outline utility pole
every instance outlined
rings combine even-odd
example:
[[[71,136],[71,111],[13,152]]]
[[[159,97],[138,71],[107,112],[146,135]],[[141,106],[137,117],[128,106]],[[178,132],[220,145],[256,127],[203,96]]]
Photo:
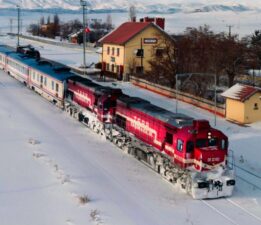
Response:
[[[229,29],[229,38],[231,38],[232,34],[232,27],[235,27],[232,25],[227,25],[227,26]]]
[[[17,14],[18,18],[17,23],[17,47],[21,46],[20,45],[20,7],[21,6],[17,5]]]
[[[13,20],[14,19],[10,18],[10,33],[13,33]]]
[[[86,13],[87,2],[85,0],[81,0],[80,2],[82,7],[83,15],[83,65],[84,69],[83,70],[85,76],[86,72],[86,53],[85,55],[86,51],[86,29],[85,31],[86,27],[86,18],[85,11]]]
[[[143,43],[143,39],[141,38],[140,46],[141,50],[141,57],[140,55],[141,59],[141,67],[142,75],[144,70],[143,67],[143,60],[144,54]]]

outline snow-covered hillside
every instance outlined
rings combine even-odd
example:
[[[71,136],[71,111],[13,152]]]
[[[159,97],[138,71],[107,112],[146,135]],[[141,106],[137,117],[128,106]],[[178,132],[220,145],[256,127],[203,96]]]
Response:
[[[169,0],[164,0],[160,1],[156,0],[143,0],[142,2],[137,0],[133,1],[127,0],[113,0],[109,1],[105,0],[87,0],[88,8],[95,11],[114,10],[127,10],[130,5],[135,5],[138,11],[148,12],[152,12],[173,13],[182,11],[187,12],[196,12],[219,11],[244,11],[261,9],[261,2],[257,0],[245,1],[247,0],[228,0],[230,1],[220,0],[222,1],[214,0],[210,1],[202,0],[195,1],[191,0],[179,0],[175,1]],[[43,9],[58,8],[70,10],[78,10],[80,6],[80,1],[70,0],[0,0],[0,8],[13,8],[16,4],[20,4],[23,8],[30,9]]]

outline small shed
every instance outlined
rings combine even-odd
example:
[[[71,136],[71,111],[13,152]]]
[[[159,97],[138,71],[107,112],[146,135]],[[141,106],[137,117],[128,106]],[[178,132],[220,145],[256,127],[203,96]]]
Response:
[[[246,124],[253,123],[259,121],[261,121],[261,88],[251,86],[242,84],[236,84],[229,89],[221,94],[222,96],[226,98],[226,119],[229,120],[242,124]]]
[[[82,31],[84,31],[82,29],[74,33],[69,34],[68,37],[69,42],[76,44],[79,44],[79,35],[82,35]]]

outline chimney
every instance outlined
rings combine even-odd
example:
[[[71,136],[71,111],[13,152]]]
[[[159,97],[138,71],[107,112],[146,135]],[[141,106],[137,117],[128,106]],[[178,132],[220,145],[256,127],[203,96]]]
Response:
[[[136,22],[136,16],[134,16],[131,18],[131,22]]]
[[[141,18],[140,21],[141,22],[150,22],[155,24],[160,27],[160,28],[164,30],[165,28],[165,18],[161,18],[149,17],[143,17],[145,18]]]

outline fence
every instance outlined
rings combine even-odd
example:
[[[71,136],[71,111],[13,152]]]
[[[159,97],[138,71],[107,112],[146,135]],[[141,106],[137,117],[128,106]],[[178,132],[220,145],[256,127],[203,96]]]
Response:
[[[225,117],[225,105],[223,104],[218,104],[215,108],[215,103],[206,99],[189,94],[184,92],[178,91],[177,99],[179,100],[193,105],[211,112],[214,113],[216,112],[216,114],[222,117]],[[130,77],[130,82],[135,85],[140,87],[151,91],[170,98],[176,98],[176,90],[174,89],[162,86],[161,85],[152,83],[143,79],[138,78],[134,77]]]

